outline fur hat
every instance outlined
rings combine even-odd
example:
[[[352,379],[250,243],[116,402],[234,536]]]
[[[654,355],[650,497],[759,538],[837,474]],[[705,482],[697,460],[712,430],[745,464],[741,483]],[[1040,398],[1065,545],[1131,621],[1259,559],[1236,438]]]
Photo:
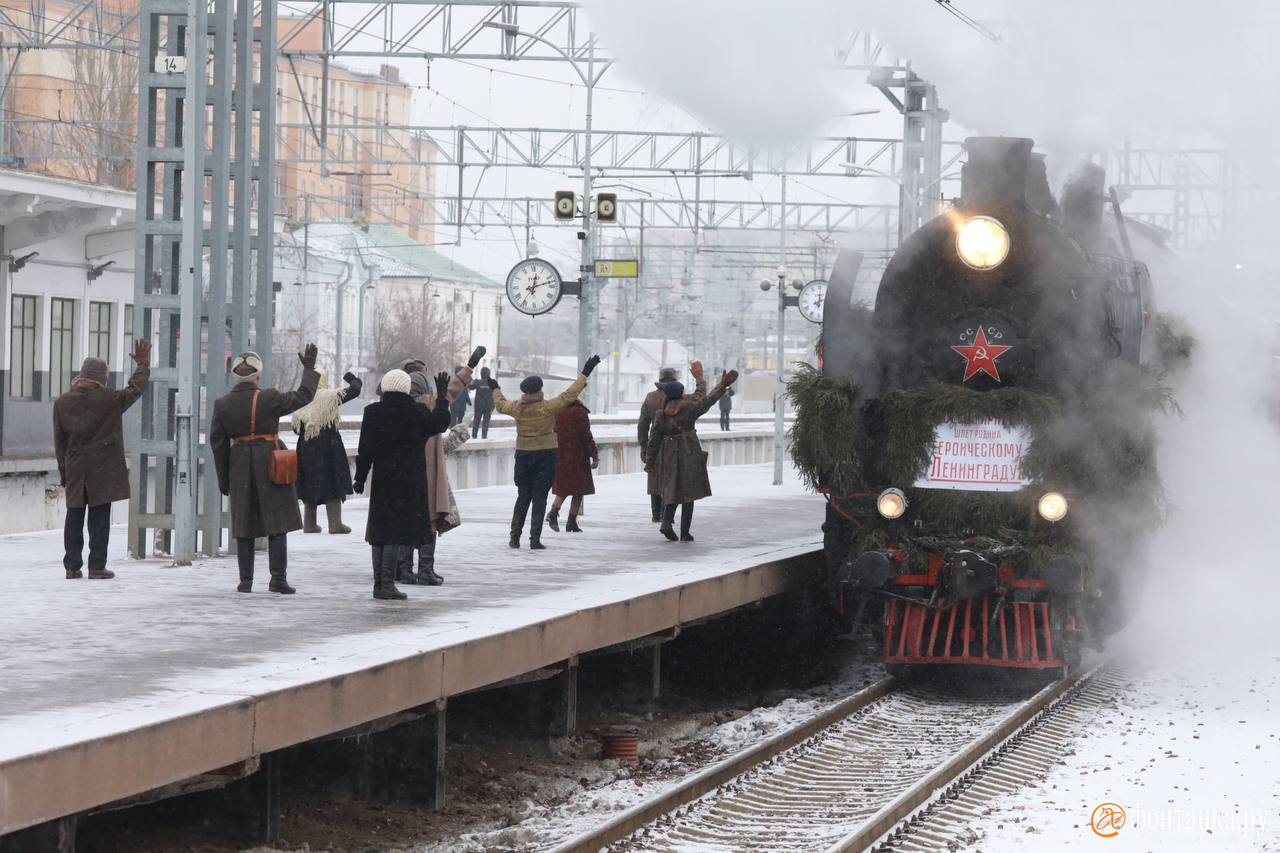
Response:
[[[680,399],[684,396],[684,386],[678,381],[673,380],[666,383],[664,387],[665,396],[668,401]]]
[[[410,373],[410,395],[416,399],[432,392],[431,383],[428,377],[422,372]]]
[[[409,394],[412,386],[409,374],[402,370],[394,369],[387,372],[382,379],[381,386],[384,393],[396,393]]]
[[[258,382],[262,371],[262,359],[256,352],[249,351],[236,356],[232,364],[231,372],[237,382]]]
[[[659,382],[667,382],[674,381],[678,378],[679,374],[678,370],[673,367],[663,367],[659,373]]]
[[[108,382],[108,366],[106,362],[101,359],[93,357],[86,357],[83,362],[79,372],[79,377],[97,382],[104,385]]]
[[[401,368],[405,373],[410,374],[417,372],[421,372],[425,371],[425,362],[422,358],[413,357],[404,361]]]
[[[543,379],[539,376],[534,375],[526,377],[521,383],[519,387],[521,392],[525,394],[534,394],[542,390],[543,386]]]

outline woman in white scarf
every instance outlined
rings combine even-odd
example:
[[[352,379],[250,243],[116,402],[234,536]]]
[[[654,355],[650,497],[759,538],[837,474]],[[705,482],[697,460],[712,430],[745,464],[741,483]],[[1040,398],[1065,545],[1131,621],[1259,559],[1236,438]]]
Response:
[[[341,404],[360,396],[362,381],[349,372],[342,377],[348,386],[340,390],[328,389],[327,373],[321,370],[319,387],[312,401],[292,414],[292,427],[298,435],[297,451],[299,467],[297,489],[300,500],[304,503],[304,533],[318,533],[317,508],[322,504],[327,509],[329,534],[348,534],[351,529],[342,522],[341,513],[342,502],[353,492],[348,456],[338,428]]]

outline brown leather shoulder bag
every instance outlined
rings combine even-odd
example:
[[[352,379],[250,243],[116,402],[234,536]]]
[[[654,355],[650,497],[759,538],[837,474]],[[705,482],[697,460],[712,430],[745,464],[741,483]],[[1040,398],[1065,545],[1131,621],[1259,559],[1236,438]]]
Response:
[[[298,460],[296,451],[284,447],[277,434],[258,436],[256,432],[256,413],[260,391],[255,391],[252,403],[250,430],[251,435],[243,437],[239,440],[270,440],[277,446],[272,449],[268,462],[268,477],[271,482],[278,485],[292,485],[298,480]]]

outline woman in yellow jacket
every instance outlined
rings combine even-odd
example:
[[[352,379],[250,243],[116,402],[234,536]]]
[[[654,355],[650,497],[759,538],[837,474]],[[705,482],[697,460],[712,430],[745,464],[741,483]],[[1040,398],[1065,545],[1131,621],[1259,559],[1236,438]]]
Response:
[[[555,476],[558,443],[554,429],[556,414],[575,400],[585,388],[590,374],[600,362],[599,355],[593,355],[585,362],[580,376],[561,394],[549,400],[544,399],[542,378],[536,375],[527,377],[519,384],[522,395],[519,401],[513,402],[505,398],[496,379],[489,379],[496,411],[516,420],[516,442],[514,480],[518,490],[510,533],[509,547],[519,548],[525,521],[532,503],[533,516],[530,525],[530,550],[546,549],[540,538],[546,511],[547,497]]]

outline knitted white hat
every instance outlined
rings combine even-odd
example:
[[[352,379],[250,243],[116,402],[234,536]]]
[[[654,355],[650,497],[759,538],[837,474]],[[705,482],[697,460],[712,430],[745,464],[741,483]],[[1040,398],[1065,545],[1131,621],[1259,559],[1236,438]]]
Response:
[[[234,359],[231,372],[237,382],[255,382],[259,380],[262,368],[262,360],[257,353],[251,351],[240,354]]]
[[[398,369],[392,369],[384,375],[381,382],[381,386],[384,393],[398,393],[409,394],[411,389],[411,380],[409,374],[402,370]]]

